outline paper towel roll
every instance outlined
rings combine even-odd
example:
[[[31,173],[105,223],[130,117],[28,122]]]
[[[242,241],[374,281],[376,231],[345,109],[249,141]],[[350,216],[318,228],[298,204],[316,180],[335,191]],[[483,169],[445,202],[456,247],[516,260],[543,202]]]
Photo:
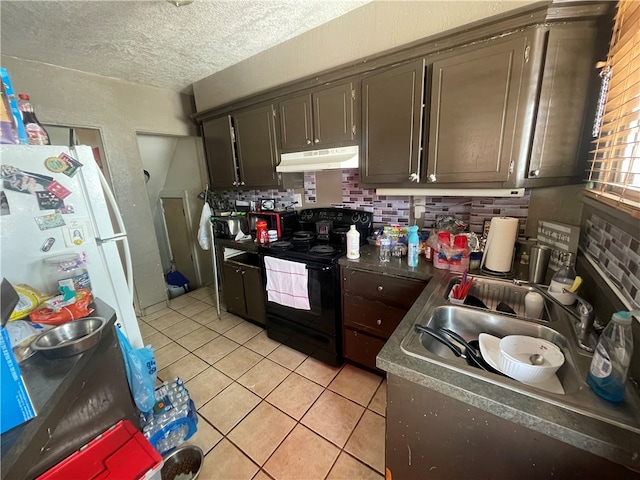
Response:
[[[482,263],[487,269],[497,272],[507,272],[511,271],[515,243],[517,238],[518,230],[518,219],[510,217],[493,217],[491,222],[484,253]]]

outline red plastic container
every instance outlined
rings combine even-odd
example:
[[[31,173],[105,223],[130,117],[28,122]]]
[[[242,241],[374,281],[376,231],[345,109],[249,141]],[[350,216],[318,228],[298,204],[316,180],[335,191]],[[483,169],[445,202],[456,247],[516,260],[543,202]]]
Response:
[[[163,464],[162,458],[143,435],[127,419],[118,423],[39,477],[38,480],[66,480],[73,479],[102,480],[117,480],[128,479],[133,480],[150,479],[158,472],[158,477]]]

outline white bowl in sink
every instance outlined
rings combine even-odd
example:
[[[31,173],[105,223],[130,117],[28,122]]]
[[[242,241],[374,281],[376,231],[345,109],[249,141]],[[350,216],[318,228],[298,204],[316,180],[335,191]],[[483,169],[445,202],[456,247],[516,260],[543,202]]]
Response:
[[[560,349],[553,343],[543,339],[529,336],[517,335],[510,335],[501,339],[499,345],[499,362],[500,370],[507,375],[522,382],[530,384],[540,383],[550,379],[563,364],[566,359]],[[544,361],[541,365],[533,365],[529,358],[535,354],[543,355]]]

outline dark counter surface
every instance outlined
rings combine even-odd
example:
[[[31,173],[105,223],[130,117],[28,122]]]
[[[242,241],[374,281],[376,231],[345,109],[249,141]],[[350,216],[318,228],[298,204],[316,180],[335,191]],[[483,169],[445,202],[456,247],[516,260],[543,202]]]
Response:
[[[258,244],[253,239],[249,240],[245,240],[238,242],[234,240],[230,239],[215,238],[215,246],[219,248],[223,247],[246,251],[252,253],[258,253]]]
[[[413,357],[403,352],[401,343],[406,334],[412,329],[418,318],[427,315],[429,297],[442,287],[441,283],[446,281],[445,272],[433,269],[434,276],[377,356],[376,365],[382,370],[490,413],[615,462],[640,471],[640,430],[635,426],[619,426],[528,396],[422,359]]]
[[[34,418],[1,435],[1,466],[2,478],[13,479],[31,477],[30,469],[52,457],[54,464],[68,455],[68,440],[64,442],[52,441],[57,428],[64,424],[58,432],[60,438],[93,438],[110,426],[114,421],[105,428],[101,420],[111,421],[108,416],[124,417],[128,415],[134,420],[128,407],[133,405],[127,384],[121,354],[119,365],[112,354],[118,346],[114,323],[116,318],[114,310],[99,299],[95,299],[93,306],[96,310],[90,315],[106,318],[108,322],[97,345],[81,354],[61,359],[49,359],[38,352],[19,365],[23,378],[37,414]],[[73,412],[71,425],[65,424],[64,419],[69,419],[74,403],[81,398],[83,404],[88,391],[92,396],[84,405],[78,405],[82,413]],[[119,391],[112,391],[103,385],[114,381],[118,383]],[[98,395],[92,390],[93,381],[103,383],[97,387]],[[124,393],[124,406],[120,404],[123,382],[126,389]],[[111,373],[110,378],[98,378],[106,373],[100,367]],[[106,359],[111,365],[93,366],[103,364]],[[78,448],[87,442],[82,440]],[[101,403],[93,404],[94,399]],[[85,425],[82,418],[88,420]]]
[[[360,258],[353,260],[347,259],[345,255],[339,259],[339,264],[346,267],[352,267],[377,273],[429,281],[438,271],[431,263],[426,261],[423,256],[419,257],[418,267],[409,267],[407,263],[407,256],[401,257],[392,257],[389,262],[382,263],[379,259],[379,247],[368,245],[360,246]]]

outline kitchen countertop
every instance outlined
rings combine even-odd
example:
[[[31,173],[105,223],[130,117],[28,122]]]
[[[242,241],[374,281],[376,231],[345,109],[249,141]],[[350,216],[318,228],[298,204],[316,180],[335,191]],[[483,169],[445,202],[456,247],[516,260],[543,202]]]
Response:
[[[409,267],[407,263],[407,256],[401,257],[391,257],[390,261],[382,264],[379,260],[379,247],[368,245],[364,245],[360,247],[360,258],[353,260],[347,259],[345,255],[339,259],[338,263],[343,266],[349,267],[353,267],[377,273],[428,281],[439,271],[429,262],[428,262],[421,256],[417,267]]]
[[[95,309],[91,316],[99,316],[108,319],[99,344],[81,354],[59,359],[48,359],[38,352],[20,364],[20,369],[37,414],[34,418],[1,435],[1,478],[22,478],[31,476],[34,468],[48,468],[47,463],[54,464],[75,450],[122,418],[128,418],[137,425],[137,414],[130,395],[115,333],[115,311],[99,299],[95,299],[93,305]],[[121,365],[116,363],[112,353],[117,348]],[[105,378],[106,371],[112,373]],[[80,442],[76,447],[73,442]]]
[[[231,239],[215,238],[215,246],[220,248],[224,247],[227,248],[231,248],[245,251],[251,253],[257,253],[258,249],[258,244],[253,239],[249,240],[245,240],[238,242]]]
[[[440,288],[446,276],[440,271],[431,267],[433,278],[394,332],[378,355],[376,365],[382,370],[443,394],[462,402],[587,451],[640,471],[640,431],[636,426],[622,427],[569,410],[450,369],[446,367],[408,355],[403,352],[400,345],[406,334],[412,329],[418,318],[425,314],[429,297]],[[402,269],[402,263],[393,267],[394,272]],[[364,263],[373,262],[365,256]],[[428,265],[424,266],[421,271],[426,273]]]

